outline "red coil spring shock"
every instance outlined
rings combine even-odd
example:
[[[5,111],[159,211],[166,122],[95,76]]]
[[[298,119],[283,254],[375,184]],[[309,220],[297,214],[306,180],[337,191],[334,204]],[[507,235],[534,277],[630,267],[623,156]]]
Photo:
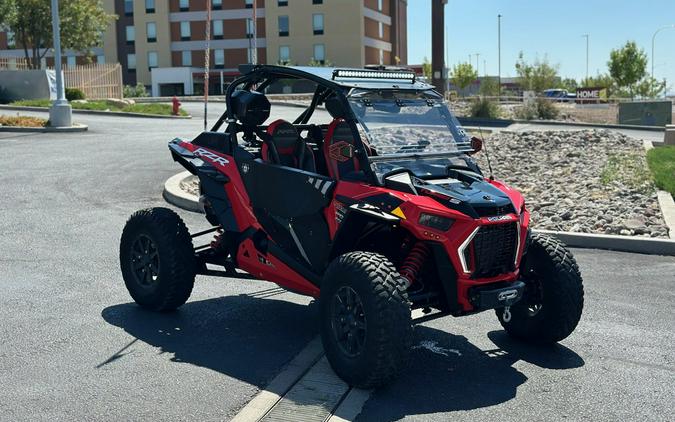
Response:
[[[429,253],[429,247],[422,242],[418,241],[413,247],[401,266],[400,274],[408,280],[408,285],[412,285],[417,278],[419,272],[426,261]]]

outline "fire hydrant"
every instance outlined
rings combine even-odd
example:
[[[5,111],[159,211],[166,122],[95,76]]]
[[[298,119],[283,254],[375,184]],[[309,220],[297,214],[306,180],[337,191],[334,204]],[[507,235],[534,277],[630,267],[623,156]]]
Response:
[[[176,96],[173,96],[172,101],[172,114],[177,116],[178,114],[179,116],[179,112],[181,104],[181,103]]]

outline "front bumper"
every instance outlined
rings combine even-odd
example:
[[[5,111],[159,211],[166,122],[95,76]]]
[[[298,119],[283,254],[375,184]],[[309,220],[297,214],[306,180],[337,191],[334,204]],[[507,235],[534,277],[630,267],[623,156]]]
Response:
[[[509,283],[501,283],[498,287],[494,285],[476,286],[469,289],[469,301],[476,311],[499,308],[506,306],[511,306],[521,300],[523,296],[525,288],[525,283],[519,280]]]

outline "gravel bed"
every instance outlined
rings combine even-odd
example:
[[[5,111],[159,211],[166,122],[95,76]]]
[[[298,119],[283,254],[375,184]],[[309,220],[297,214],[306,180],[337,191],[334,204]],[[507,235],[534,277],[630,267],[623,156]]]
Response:
[[[641,141],[614,132],[603,130],[587,130],[583,131],[513,132],[497,132],[486,138],[486,147],[490,155],[495,177],[522,192],[531,213],[532,226],[541,229],[589,233],[628,235],[667,238],[668,232],[659,207],[654,186],[646,163],[644,148]],[[181,189],[199,196],[198,180],[192,176],[180,183]],[[487,176],[488,171],[485,150],[476,155],[477,161]]]
[[[661,213],[651,175],[647,166],[643,142],[618,133],[605,130],[522,132],[518,133],[504,132],[494,133],[486,139],[486,146],[490,155],[495,176],[522,192],[531,214],[533,228],[576,232],[668,238],[668,230]],[[483,171],[487,174],[486,155],[484,151],[476,155]]]

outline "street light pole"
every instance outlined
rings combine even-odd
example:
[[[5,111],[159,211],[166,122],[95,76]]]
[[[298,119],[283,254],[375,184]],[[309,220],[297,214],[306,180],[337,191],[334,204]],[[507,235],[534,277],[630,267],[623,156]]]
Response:
[[[500,99],[501,95],[501,21],[502,15],[498,13],[498,99]]]
[[[586,81],[588,81],[589,77],[589,34],[585,34],[581,36],[586,38]]]
[[[68,127],[72,126],[72,111],[70,105],[64,96],[64,87],[62,73],[61,46],[60,43],[60,24],[58,6],[58,0],[51,0],[53,35],[55,66],[56,80],[57,98],[50,108],[50,125],[54,127]]]
[[[653,35],[652,40],[651,69],[651,77],[654,78],[654,66],[655,62],[654,61],[655,41],[656,35],[661,31],[665,29],[671,28],[675,28],[675,25],[666,25],[656,30],[654,34]]]
[[[480,53],[476,53],[475,56],[476,54],[476,70],[478,74],[479,72],[479,59]]]

